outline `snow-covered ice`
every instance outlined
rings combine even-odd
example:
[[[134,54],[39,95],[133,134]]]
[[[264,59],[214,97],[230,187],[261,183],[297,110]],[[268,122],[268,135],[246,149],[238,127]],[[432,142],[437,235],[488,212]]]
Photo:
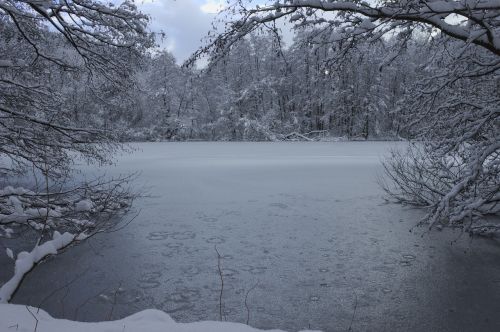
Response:
[[[382,172],[380,161],[387,149],[403,143],[370,142],[206,143],[149,143],[133,145],[138,149],[134,154],[121,156],[117,164],[106,170],[109,176],[136,171],[142,171],[137,186],[150,194],[134,203],[139,215],[129,226],[119,232],[94,237],[90,241],[40,265],[26,279],[26,284],[16,295],[16,303],[29,303],[36,306],[54,289],[62,288],[41,305],[54,317],[90,321],[107,320],[113,306],[113,319],[123,318],[142,310],[154,308],[167,312],[176,322],[219,321],[220,280],[217,269],[216,245],[222,256],[221,263],[224,277],[223,314],[228,321],[245,323],[248,317],[250,326],[264,329],[275,328],[292,331],[308,328],[326,331],[347,331],[357,302],[352,330],[450,331],[465,330],[497,331],[500,323],[497,307],[500,302],[500,250],[494,241],[472,240],[458,231],[426,232],[425,228],[413,228],[424,212],[384,202],[376,177]],[[1,251],[0,266],[12,266],[12,260]],[[0,281],[13,273],[0,269]],[[76,278],[69,289],[63,286]]]

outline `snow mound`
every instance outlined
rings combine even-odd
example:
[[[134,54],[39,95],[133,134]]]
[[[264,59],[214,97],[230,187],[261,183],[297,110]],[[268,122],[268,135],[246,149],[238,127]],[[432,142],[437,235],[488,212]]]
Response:
[[[75,207],[75,211],[80,212],[85,212],[90,211],[94,208],[94,204],[91,200],[85,199],[87,200],[83,200],[76,203]]]
[[[209,321],[192,323],[177,323],[167,314],[158,310],[146,310],[132,315],[121,320],[93,323],[81,322],[52,318],[49,314],[42,310],[36,308],[19,305],[9,304],[0,304],[0,331],[34,332],[35,324],[38,319],[37,332],[86,332],[90,331],[95,332],[121,332],[125,331],[132,332],[251,332],[262,331],[240,323],[220,322]],[[277,332],[280,330],[269,330]]]
[[[0,196],[17,195],[25,195],[25,194],[29,195],[33,195],[34,193],[31,191],[27,189],[20,187],[15,188],[11,186],[8,186],[3,189],[0,189]]]

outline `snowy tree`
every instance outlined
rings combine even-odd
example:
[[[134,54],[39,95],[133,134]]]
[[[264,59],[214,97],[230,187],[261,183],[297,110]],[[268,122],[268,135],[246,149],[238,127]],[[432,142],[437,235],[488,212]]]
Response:
[[[392,197],[399,201],[431,207],[430,221],[431,225],[441,221],[454,225],[464,226],[471,232],[488,234],[499,229],[499,224],[478,222],[489,215],[494,215],[499,212],[500,172],[500,120],[499,116],[500,104],[500,77],[497,71],[499,61],[497,56],[487,51],[473,47],[469,48],[459,43],[447,41],[438,44],[429,49],[434,51],[433,56],[420,71],[418,81],[408,95],[404,107],[408,115],[408,128],[415,138],[424,144],[412,145],[406,155],[395,152],[385,165],[387,172],[395,187],[388,184],[385,188]],[[459,58],[450,58],[448,53],[459,54]]]
[[[9,302],[27,272],[48,256],[113,226],[107,216],[128,206],[132,197],[126,189],[127,177],[114,180],[97,179],[71,188],[66,183],[76,158],[99,164],[109,162],[113,151],[119,147],[114,134],[92,119],[100,119],[100,114],[88,113],[103,109],[102,82],[107,82],[106,87],[117,91],[129,81],[127,63],[141,55],[152,43],[151,35],[145,30],[149,18],[138,12],[133,2],[125,2],[119,5],[107,4],[92,0],[60,1],[34,1],[0,0],[0,144],[1,170],[9,180],[14,173],[25,175],[32,173],[34,182],[29,189],[7,186],[0,191],[0,237],[9,243],[15,243],[17,233],[28,232],[34,240],[27,248],[16,255],[8,248],[7,253],[14,261],[14,275],[0,289],[0,302]],[[79,109],[72,104],[92,101],[94,106],[84,105]],[[79,102],[73,98],[89,95]]]
[[[2,53],[0,79],[2,93],[0,101],[2,149],[1,153],[9,157],[19,166],[26,164],[42,169],[47,162],[53,172],[64,171],[71,161],[70,151],[76,151],[88,159],[103,162],[115,146],[109,132],[85,128],[74,127],[68,109],[64,107],[64,97],[60,91],[60,84],[68,82],[59,77],[84,75],[86,69],[94,74],[86,76],[90,80],[97,75],[120,85],[127,78],[126,62],[143,48],[150,45],[151,40],[145,31],[146,16],[137,13],[133,3],[125,3],[117,7],[109,7],[93,1],[74,1],[69,3],[54,1],[1,1],[0,6],[0,20],[2,36]],[[111,57],[112,48],[127,49],[131,52],[114,52]],[[83,82],[92,87],[93,81]],[[102,144],[83,144],[96,142]],[[58,84],[54,81],[59,76]]]
[[[219,135],[208,136],[214,139],[266,140],[284,139],[288,137],[315,138],[319,135],[334,136],[344,136],[354,139],[393,137],[398,135],[398,109],[389,111],[390,104],[397,104],[401,98],[401,89],[394,89],[394,84],[402,85],[411,80],[411,75],[402,75],[401,71],[416,60],[411,57],[414,47],[400,53],[398,67],[386,65],[385,51],[393,46],[391,42],[380,40],[374,45],[360,42],[356,47],[347,52],[322,44],[317,29],[305,28],[297,33],[292,44],[286,48],[280,47],[275,33],[253,34],[238,42],[222,57],[215,57],[204,74],[200,76],[200,87],[206,85],[203,81],[211,82],[203,92],[210,101],[210,108],[218,110],[209,112],[219,120],[202,118],[201,123],[212,122],[211,126]]]
[[[342,50],[336,54],[344,57],[361,42],[375,43],[380,40],[391,40],[395,43],[385,62],[392,63],[411,42],[421,41],[429,55],[429,60],[415,68],[416,81],[406,86],[405,99],[398,107],[409,117],[403,120],[409,125],[403,129],[420,142],[406,154],[395,153],[385,165],[388,173],[393,182],[385,187],[398,201],[431,207],[427,220],[432,225],[438,222],[462,226],[475,233],[498,229],[499,225],[477,223],[485,216],[499,212],[500,170],[499,76],[500,60],[500,4],[496,1],[483,0],[403,1],[380,1],[369,3],[361,1],[309,0],[279,0],[267,5],[248,8],[242,0],[228,7],[226,12],[232,21],[223,33],[218,34],[192,58],[207,52],[216,57],[226,54],[245,36],[262,28],[273,29],[275,20],[287,19],[297,28],[312,28],[317,30],[315,42]],[[376,93],[369,98],[378,98]]]

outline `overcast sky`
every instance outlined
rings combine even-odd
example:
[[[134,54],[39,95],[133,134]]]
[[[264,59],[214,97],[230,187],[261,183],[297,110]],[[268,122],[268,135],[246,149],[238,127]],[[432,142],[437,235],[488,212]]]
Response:
[[[140,10],[145,13],[150,15],[152,20],[150,26],[151,30],[155,32],[163,31],[166,35],[166,39],[161,44],[161,46],[174,54],[179,64],[185,60],[202,45],[201,39],[205,37],[210,29],[218,11],[222,9],[227,0],[137,0]],[[280,25],[284,35],[284,40],[286,44],[291,41],[293,33],[281,23]],[[262,4],[266,2],[265,0],[252,0],[253,7],[258,3]]]
[[[151,15],[152,19],[150,29],[155,32],[162,31],[166,33],[166,38],[161,45],[174,54],[178,62],[186,60],[201,44],[201,40],[211,28],[211,24],[215,17],[218,10],[224,1],[219,0],[138,0],[139,9],[147,14]]]

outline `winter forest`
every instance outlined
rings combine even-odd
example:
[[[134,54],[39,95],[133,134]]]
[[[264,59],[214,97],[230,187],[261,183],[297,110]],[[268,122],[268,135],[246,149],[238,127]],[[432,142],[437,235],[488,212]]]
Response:
[[[500,231],[500,0],[376,0],[368,1],[304,0],[155,0],[151,1],[51,0],[0,0],[0,331],[257,331],[261,329],[343,331],[496,331],[500,330],[500,249],[497,237]],[[160,20],[147,8],[204,8],[215,5],[209,26],[188,59],[179,59],[165,41],[184,41],[155,28]],[[197,24],[194,14],[182,18],[187,26]]]

